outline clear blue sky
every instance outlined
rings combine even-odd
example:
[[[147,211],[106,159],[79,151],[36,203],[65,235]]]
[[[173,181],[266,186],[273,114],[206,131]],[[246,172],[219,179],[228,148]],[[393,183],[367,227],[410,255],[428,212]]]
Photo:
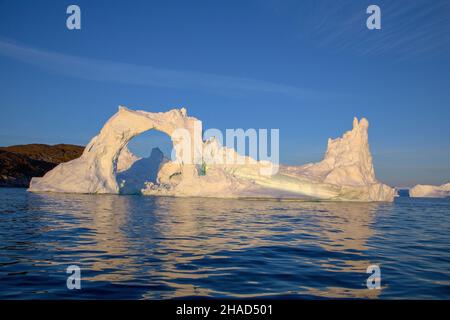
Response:
[[[368,117],[370,124],[369,135],[377,176],[381,180],[395,186],[408,186],[418,183],[442,183],[450,180],[450,1],[357,1],[296,0],[200,1],[42,1],[0,0],[0,145],[31,143],[65,143],[86,144],[116,110],[119,104],[151,111],[163,111],[175,107],[186,106],[190,114],[202,120],[205,128],[280,128],[282,163],[297,164],[320,160],[325,150],[328,137],[336,137],[351,128],[353,116]],[[66,7],[71,4],[80,5],[82,14],[82,31],[69,31],[66,27]],[[382,30],[370,31],[366,28],[366,9],[369,4],[380,5],[382,13]]]

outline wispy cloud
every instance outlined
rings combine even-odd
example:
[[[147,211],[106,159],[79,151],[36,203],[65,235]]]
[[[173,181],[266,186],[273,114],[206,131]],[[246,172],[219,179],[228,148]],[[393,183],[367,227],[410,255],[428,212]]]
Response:
[[[302,19],[301,31],[302,37],[309,38],[320,47],[333,50],[351,52],[362,55],[389,55],[404,59],[423,56],[432,57],[449,55],[450,47],[450,1],[446,0],[387,1],[379,0],[375,2],[381,9],[382,30],[370,31],[366,28],[366,7],[373,2],[366,1],[344,0],[332,2],[320,0],[311,0],[301,3],[304,7]]]
[[[282,84],[259,80],[188,71],[181,71],[158,68],[146,65],[140,65],[85,58],[43,50],[0,39],[0,55],[4,56],[66,76],[93,81],[110,82],[135,85],[175,88],[186,88],[200,90],[205,90],[227,94],[244,94],[249,92],[270,93],[301,99],[320,99],[327,96],[322,92],[318,92]]]

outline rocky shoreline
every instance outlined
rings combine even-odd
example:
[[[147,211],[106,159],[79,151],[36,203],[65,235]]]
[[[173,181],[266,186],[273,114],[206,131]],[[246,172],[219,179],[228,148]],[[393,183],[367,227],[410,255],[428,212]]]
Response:
[[[51,145],[41,144],[28,144],[26,145],[20,145],[4,147],[0,147],[0,187],[7,187],[28,188],[32,177],[41,177],[47,172],[55,167],[60,163],[69,161],[79,157],[85,148],[82,146],[66,144]]]

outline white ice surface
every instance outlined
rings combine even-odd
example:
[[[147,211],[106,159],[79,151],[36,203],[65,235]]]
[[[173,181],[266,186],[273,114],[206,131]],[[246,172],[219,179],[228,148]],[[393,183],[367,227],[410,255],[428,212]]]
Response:
[[[341,138],[329,139],[326,153],[323,161],[299,166],[280,166],[278,172],[272,175],[261,174],[266,169],[272,170],[276,165],[266,161],[257,161],[251,158],[238,155],[235,150],[223,147],[214,139],[203,141],[201,135],[201,120],[187,116],[185,109],[175,109],[162,113],[135,111],[120,106],[118,113],[109,119],[98,135],[91,140],[80,158],[59,165],[41,178],[33,178],[29,190],[37,192],[114,193],[135,193],[142,187],[141,193],[148,195],[193,196],[231,198],[241,197],[310,199],[344,201],[393,201],[394,189],[377,181],[374,171],[368,140],[368,120],[354,118],[352,130],[345,133]],[[133,169],[141,160],[126,150],[126,145],[133,137],[151,129],[162,131],[171,137],[177,159],[170,161],[163,161],[156,166],[157,161],[151,161],[146,165]],[[193,163],[186,160],[183,156],[186,145],[191,146]],[[232,157],[242,160],[239,164],[228,164],[221,160]],[[187,139],[176,134],[176,130],[182,128],[188,133]],[[148,179],[141,179],[145,174],[148,169]]]
[[[450,183],[447,183],[439,186],[429,185],[420,185],[420,184],[415,186],[409,190],[410,197],[420,197],[439,198],[443,198],[450,197]]]

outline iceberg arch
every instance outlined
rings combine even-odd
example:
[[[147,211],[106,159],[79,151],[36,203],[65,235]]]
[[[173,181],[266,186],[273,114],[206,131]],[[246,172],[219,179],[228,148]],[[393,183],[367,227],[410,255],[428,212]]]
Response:
[[[142,111],[134,111],[119,105],[119,111],[108,120],[98,135],[93,138],[86,147],[81,157],[59,165],[42,177],[32,179],[29,190],[34,191],[62,192],[73,193],[105,193],[118,194],[120,189],[116,179],[117,171],[131,166],[130,161],[135,160],[126,147],[127,143],[134,137],[149,130],[157,130],[167,134],[171,138],[176,156],[174,163],[181,167],[183,163],[183,148],[187,142],[191,144],[195,155],[200,148],[194,144],[201,143],[201,121],[195,118],[187,116],[186,109],[174,109],[167,112],[154,113]],[[181,129],[187,134],[187,138],[175,132]]]
[[[161,155],[155,154],[155,163],[159,163],[156,176],[139,191],[145,195],[189,196],[229,198],[267,198],[344,201],[392,201],[396,190],[376,180],[368,139],[369,122],[365,119],[354,119],[352,130],[348,131],[341,137],[329,140],[327,150],[322,161],[301,166],[285,166],[265,161],[258,161],[250,157],[238,155],[234,149],[222,146],[216,139],[202,140],[202,122],[193,117],[188,117],[185,108],[156,113],[130,110],[124,107],[119,107],[119,111],[108,120],[98,135],[91,140],[80,158],[59,165],[41,178],[33,178],[29,190],[36,192],[108,193],[117,194],[121,191],[116,179],[116,173],[130,167],[137,159],[126,148],[127,143],[134,137],[148,130],[157,130],[167,134],[171,138],[176,159],[162,162]],[[262,174],[263,169],[279,166],[279,170],[270,175]],[[241,159],[236,163],[224,163],[216,159]]]

